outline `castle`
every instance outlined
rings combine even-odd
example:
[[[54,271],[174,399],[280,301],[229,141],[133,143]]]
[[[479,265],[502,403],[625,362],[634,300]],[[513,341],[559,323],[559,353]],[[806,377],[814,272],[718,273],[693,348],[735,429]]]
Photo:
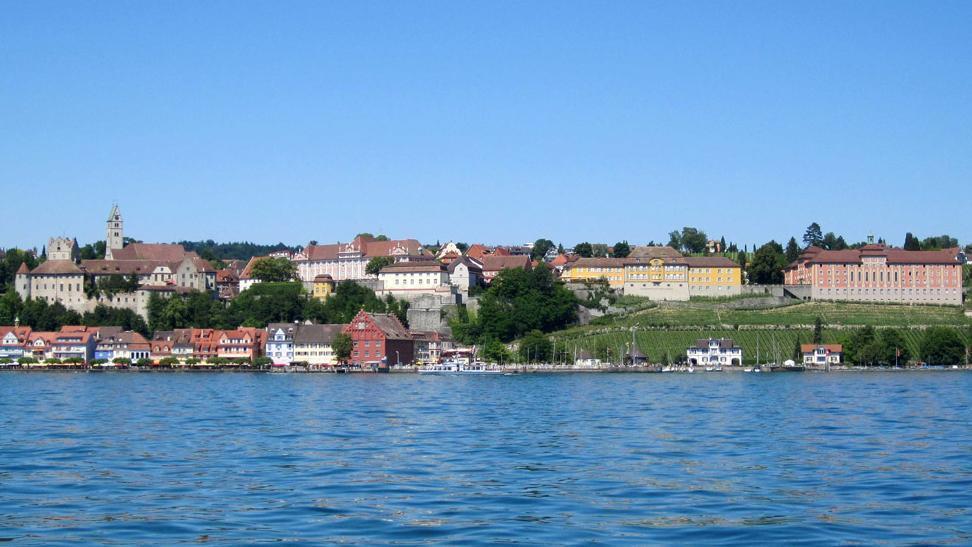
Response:
[[[154,293],[167,297],[173,294],[193,291],[212,292],[216,290],[216,272],[208,262],[177,244],[124,243],[124,221],[117,203],[112,208],[106,222],[105,258],[82,260],[76,239],[63,237],[49,238],[47,249],[47,260],[30,271],[24,263],[17,272],[15,280],[16,291],[24,300],[31,298],[64,305],[67,309],[81,313],[91,312],[99,305],[131,310],[147,319],[150,295]]]

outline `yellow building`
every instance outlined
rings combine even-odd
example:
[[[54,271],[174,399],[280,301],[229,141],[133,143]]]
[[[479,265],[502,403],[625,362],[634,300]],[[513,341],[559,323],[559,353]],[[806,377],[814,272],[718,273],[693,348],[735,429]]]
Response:
[[[625,295],[643,296],[656,300],[674,300],[683,301],[689,299],[688,276],[688,266],[683,257],[658,257],[645,260],[631,259],[625,263],[624,290]]]
[[[730,259],[723,257],[689,257],[684,259],[688,265],[688,276],[690,296],[710,296],[715,297],[737,295],[741,293],[742,277],[741,267]]]
[[[315,277],[313,281],[313,287],[312,296],[317,299],[323,302],[333,293],[335,284],[331,276],[327,274],[320,274]]]
[[[626,259],[614,258],[582,258],[564,265],[561,276],[562,280],[568,282],[588,282],[602,279],[607,281],[611,288],[624,288],[624,274]]]

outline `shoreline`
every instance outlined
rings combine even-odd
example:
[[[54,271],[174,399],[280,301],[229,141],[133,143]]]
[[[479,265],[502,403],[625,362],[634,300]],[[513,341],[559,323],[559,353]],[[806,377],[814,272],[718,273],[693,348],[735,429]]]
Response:
[[[256,369],[235,367],[216,367],[144,368],[42,367],[0,367],[0,373],[82,373],[105,374],[119,373],[126,374],[216,374],[220,373],[241,374],[370,374],[416,375],[420,372],[414,367],[375,371],[376,370],[326,369],[309,370],[301,368]],[[724,367],[722,371],[686,370],[661,371],[659,367],[603,367],[599,368],[519,365],[503,367],[500,371],[513,375],[538,374],[653,374],[704,375],[711,376],[723,374],[757,374],[744,369],[750,367]],[[949,366],[931,367],[833,367],[829,370],[817,369],[770,371],[763,371],[758,374],[831,373],[928,372],[953,372],[972,371],[972,366],[960,365],[953,367]],[[477,374],[445,373],[441,376],[477,376]],[[498,374],[488,374],[485,376],[494,376]]]

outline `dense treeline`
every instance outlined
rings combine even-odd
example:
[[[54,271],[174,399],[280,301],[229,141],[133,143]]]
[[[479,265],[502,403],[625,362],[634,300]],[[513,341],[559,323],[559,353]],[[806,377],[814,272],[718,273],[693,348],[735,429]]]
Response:
[[[133,330],[145,335],[149,334],[148,326],[142,317],[130,310],[112,308],[99,304],[93,311],[82,314],[69,310],[60,303],[50,304],[43,300],[33,299],[23,302],[15,291],[9,290],[0,297],[0,325],[12,325],[17,321],[23,326],[28,326],[37,331],[55,331],[66,325],[109,326],[119,326],[127,330]]]
[[[248,260],[255,256],[265,256],[272,252],[281,251],[295,252],[298,248],[289,246],[281,242],[276,244],[268,245],[249,242],[238,242],[218,243],[211,239],[203,241],[182,241],[178,242],[188,251],[196,251],[202,258],[213,261],[218,260],[222,261],[233,260]]]
[[[577,300],[573,293],[556,280],[548,268],[541,266],[531,270],[509,269],[501,271],[480,298],[478,313],[473,318],[461,307],[459,315],[452,323],[454,337],[462,343],[485,343],[492,340],[508,342],[533,331],[544,333],[561,329],[577,321]]]
[[[152,295],[149,304],[149,326],[152,331],[194,327],[203,328],[234,328],[240,326],[263,327],[272,322],[312,321],[318,323],[348,323],[360,309],[375,313],[393,313],[407,326],[408,303],[389,297],[380,300],[370,289],[349,281],[340,282],[334,292],[325,303],[309,297],[302,284],[297,282],[257,283],[245,291],[227,305],[203,293],[195,293],[167,298]]]

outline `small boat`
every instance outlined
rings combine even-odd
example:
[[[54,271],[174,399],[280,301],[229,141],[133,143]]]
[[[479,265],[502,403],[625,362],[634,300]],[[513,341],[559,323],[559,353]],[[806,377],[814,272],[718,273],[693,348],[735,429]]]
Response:
[[[427,365],[418,369],[418,374],[434,374],[443,375],[447,374],[470,375],[503,374],[504,372],[500,367],[482,362],[475,362],[467,364],[450,361],[441,363]]]

